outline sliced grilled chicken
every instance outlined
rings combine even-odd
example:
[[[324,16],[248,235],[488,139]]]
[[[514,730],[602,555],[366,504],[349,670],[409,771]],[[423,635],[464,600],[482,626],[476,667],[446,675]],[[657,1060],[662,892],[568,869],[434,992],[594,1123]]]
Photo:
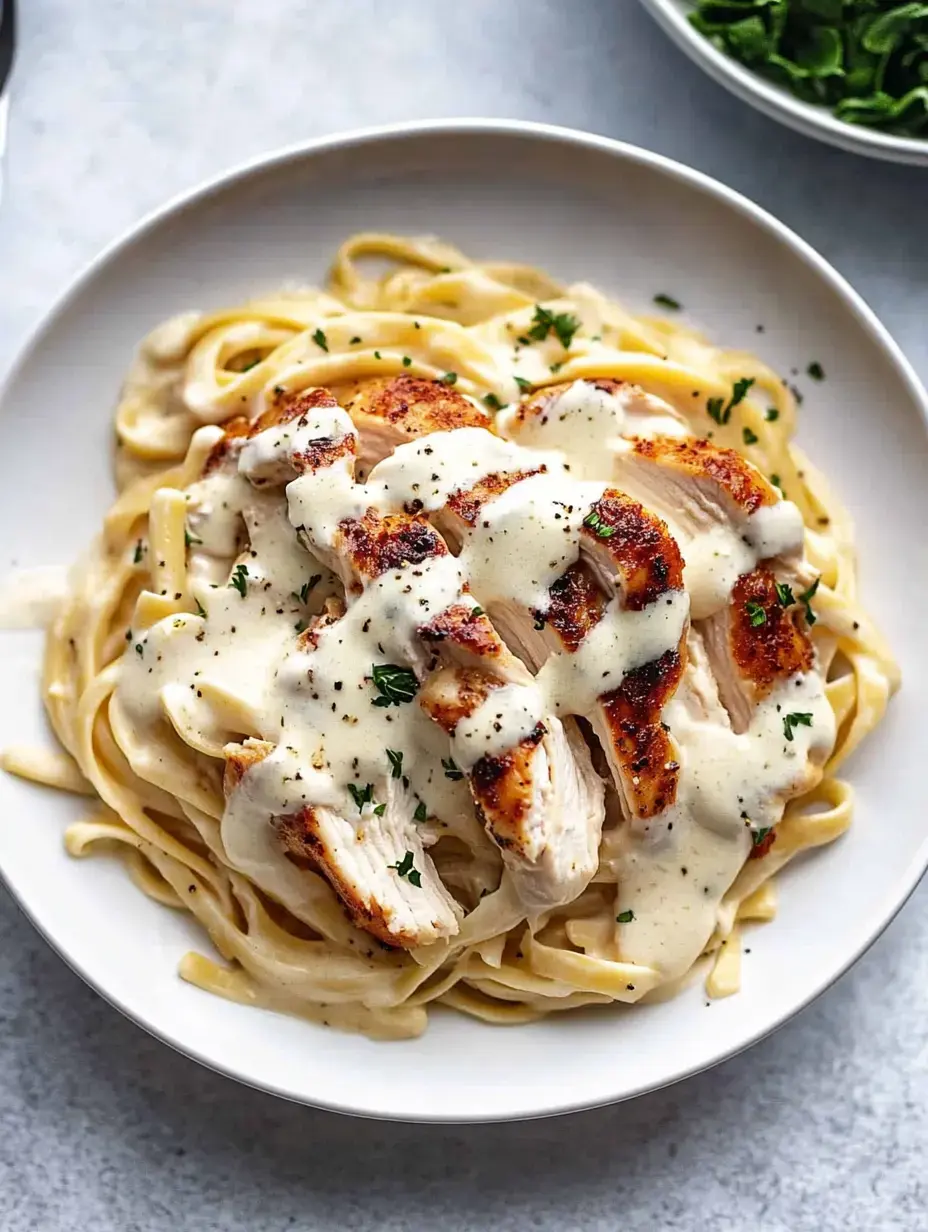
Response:
[[[307,866],[323,874],[338,895],[353,923],[392,947],[412,948],[425,945],[457,932],[461,911],[444,887],[431,860],[427,856],[413,820],[414,801],[398,782],[386,781],[383,813],[378,815],[371,800],[360,810],[357,820],[347,818],[338,809],[308,804],[285,814],[270,813],[282,771],[286,766],[286,753],[263,741],[227,746],[224,782],[228,815],[223,822],[224,838],[244,812],[240,828],[259,829],[270,822],[279,842],[297,866]]]
[[[490,833],[502,851],[523,902],[531,910],[541,911],[571,900],[584,888],[595,870],[604,814],[604,790],[575,722],[546,713],[528,670],[507,648],[484,615],[474,616],[474,607],[453,606],[419,632],[443,666],[431,674],[420,695],[420,704],[450,736],[457,764],[467,768],[473,799]]]
[[[580,739],[569,740],[556,716],[546,714],[529,672],[508,649],[470,597],[458,566],[441,537],[423,517],[364,508],[364,489],[348,482],[355,454],[355,437],[348,416],[326,404],[327,435],[308,438],[321,422],[292,399],[270,427],[250,442],[242,454],[241,466],[259,478],[287,467],[297,477],[288,490],[292,517],[302,524],[308,545],[341,574],[349,600],[371,590],[378,594],[380,608],[396,629],[409,629],[402,656],[421,682],[436,668],[445,668],[440,694],[455,690],[457,713],[453,720],[426,685],[422,704],[452,738],[455,767],[467,775],[475,803],[531,910],[541,910],[573,899],[594,873],[603,812],[602,788]],[[505,723],[500,723],[488,709],[505,704]]]
[[[422,435],[464,427],[490,427],[491,421],[487,414],[445,382],[402,375],[362,381],[342,396],[342,401],[360,435],[357,474],[362,481],[375,464],[391,454],[396,446]]]
[[[605,377],[558,383],[545,387],[502,412],[495,423],[502,435],[525,445],[547,449],[562,449],[570,455],[572,474],[579,478],[601,478],[606,470],[605,463],[617,439],[624,436],[681,438],[690,434],[686,422],[671,405],[630,382]]]
[[[578,654],[603,621],[613,622],[618,611],[639,612],[659,603],[684,604],[681,554],[664,524],[633,500],[609,488],[593,505],[582,510],[580,558],[551,585],[544,610],[532,610],[511,599],[501,602],[487,595],[488,611],[506,638],[537,671],[554,655],[566,660]],[[676,689],[683,670],[686,622],[671,648],[632,666],[615,685],[610,679],[584,710],[601,742],[627,815],[645,817],[659,814],[675,797],[678,766],[674,745],[661,724],[661,708]],[[440,516],[440,524],[462,543],[481,525],[483,510],[496,496],[524,480],[523,474],[493,477],[470,490],[455,493]],[[613,658],[620,659],[623,646],[617,644]]]
[[[513,440],[548,448],[570,447],[578,432],[583,443],[582,460],[591,475],[609,474],[621,488],[663,517],[683,550],[693,618],[703,619],[724,606],[737,577],[754,569],[759,561],[775,559],[783,575],[802,589],[814,579],[802,562],[804,531],[801,515],[740,453],[692,436],[672,407],[630,385],[605,379],[546,388],[503,416],[500,429]]]
[[[727,607],[700,624],[722,699],[731,717],[734,730],[740,732],[748,728],[757,704],[769,695],[779,683],[810,672],[816,663],[813,645],[804,627],[805,619],[798,606],[783,604],[775,575],[768,568],[759,568],[738,578]]]

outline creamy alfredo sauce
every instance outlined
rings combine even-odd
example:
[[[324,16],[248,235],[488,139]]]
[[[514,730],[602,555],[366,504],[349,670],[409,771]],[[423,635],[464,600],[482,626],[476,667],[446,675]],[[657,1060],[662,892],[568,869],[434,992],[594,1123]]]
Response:
[[[434,434],[404,445],[373,469],[366,486],[355,483],[350,449],[328,467],[302,473],[299,459],[311,440],[348,441],[356,432],[341,408],[317,408],[297,423],[267,429],[244,445],[237,459],[188,489],[191,593],[203,615],[169,616],[132,643],[125,653],[116,697],[144,732],[169,722],[191,746],[217,755],[226,741],[255,735],[272,748],[248,779],[248,808],[230,803],[223,822],[223,840],[233,862],[297,910],[301,879],[272,840],[270,819],[311,803],[377,839],[378,851],[364,873],[380,885],[389,859],[432,840],[440,827],[456,829],[473,844],[480,841],[462,770],[519,742],[548,714],[588,714],[625,673],[677,646],[689,615],[689,595],[678,591],[637,612],[623,611],[617,595],[575,654],[552,655],[535,678],[519,672],[456,727],[453,742],[425,716],[412,695],[429,671],[430,657],[416,631],[453,604],[506,602],[545,612],[550,586],[579,555],[582,522],[611,479],[608,442],[631,430],[681,435],[678,417],[655,398],[633,405],[580,381],[558,401],[567,407],[532,429],[531,449],[475,428]],[[756,708],[749,730],[736,736],[717,698],[714,682],[697,653],[679,692],[664,711],[682,765],[677,802],[660,817],[631,825],[617,871],[619,907],[634,919],[617,930],[620,956],[674,975],[692,963],[714,927],[718,904],[750,850],[751,832],[778,821],[784,799],[801,779],[810,753],[821,759],[834,737],[832,714],[817,673],[796,678]],[[388,513],[411,505],[436,513],[454,492],[498,472],[537,471],[486,503],[459,552],[389,570],[352,595],[352,571],[334,547],[338,524],[372,508]],[[783,501],[741,534],[731,582],[796,530]],[[701,594],[701,616],[723,606],[731,587],[702,577],[716,568],[689,550],[686,587]],[[300,630],[337,588],[327,565],[349,582],[346,614],[301,639]],[[378,668],[415,672],[412,690],[398,699],[378,683]],[[784,740],[782,714],[786,706],[813,716]]]

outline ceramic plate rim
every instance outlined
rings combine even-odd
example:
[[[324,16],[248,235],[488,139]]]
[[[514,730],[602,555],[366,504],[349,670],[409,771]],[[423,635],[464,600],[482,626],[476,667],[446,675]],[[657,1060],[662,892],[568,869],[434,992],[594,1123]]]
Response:
[[[419,137],[511,136],[576,146],[648,167],[716,199],[720,204],[743,215],[789,247],[838,296],[884,354],[928,426],[928,395],[905,354],[857,291],[807,242],[754,202],[707,175],[673,159],[606,136],[538,122],[480,117],[427,120],[364,127],[292,144],[244,161],[201,182],[151,211],[109,244],[79,272],[43,315],[19,349],[0,388],[0,408],[32,356],[70,306],[104,269],[161,225],[250,176],[309,159],[321,153]],[[709,1060],[670,1070],[662,1082],[646,1082],[620,1091],[604,1090],[601,1098],[541,1103],[532,1110],[480,1114],[396,1113],[304,1097],[274,1083],[255,1080],[232,1066],[203,1055],[198,1048],[184,1043],[177,1032],[143,1015],[91,977],[69,953],[64,940],[51,936],[20,896],[2,867],[0,877],[15,902],[52,949],[101,997],[153,1037],[209,1069],[249,1086],[297,1103],[346,1114],[402,1122],[431,1123],[492,1123],[557,1115],[608,1105],[664,1088],[709,1069],[757,1044],[806,1008],[841,977],[884,932],[916,888],[928,868],[928,837],[924,839],[891,892],[885,895],[869,931],[836,970],[821,980],[801,1003],[788,1006],[736,1046],[725,1046]]]
[[[690,25],[678,0],[640,0],[644,7],[672,39],[689,57],[715,80],[747,103],[796,131],[859,155],[916,166],[928,166],[928,139],[912,138],[846,123],[836,118],[826,109],[797,99],[785,88],[768,81],[718,49]]]

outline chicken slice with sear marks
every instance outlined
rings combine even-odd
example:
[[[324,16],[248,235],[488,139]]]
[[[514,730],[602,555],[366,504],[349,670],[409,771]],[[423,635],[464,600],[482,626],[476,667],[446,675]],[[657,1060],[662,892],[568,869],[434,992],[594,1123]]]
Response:
[[[253,462],[257,479],[288,465],[294,477],[288,488],[291,518],[313,551],[341,575],[349,604],[348,619],[365,600],[389,627],[391,643],[404,671],[411,675],[410,694],[422,690],[422,707],[452,739],[447,774],[468,780],[475,804],[530,910],[540,911],[575,898],[595,871],[603,811],[602,784],[591,768],[587,751],[577,734],[567,735],[558,717],[547,714],[528,670],[508,649],[470,596],[461,566],[426,518],[402,512],[383,513],[370,501],[382,492],[373,478],[366,488],[352,481],[356,436],[346,413],[329,406],[274,423],[248,445],[241,456],[244,470]]]
[[[484,411],[445,382],[402,375],[393,377],[366,379],[342,393],[341,400],[359,433],[360,443],[356,475],[363,480],[377,463],[391,454],[398,445],[422,435],[465,427],[490,428],[491,421]]]

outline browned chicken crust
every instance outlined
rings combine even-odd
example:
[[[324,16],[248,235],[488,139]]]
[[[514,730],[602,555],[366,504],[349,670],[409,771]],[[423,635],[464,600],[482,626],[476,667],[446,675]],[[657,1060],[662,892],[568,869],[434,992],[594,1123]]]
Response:
[[[696,438],[681,439],[665,437],[652,439],[634,438],[634,452],[641,457],[695,478],[707,477],[717,483],[744,514],[751,514],[761,507],[776,504],[779,499],[777,491],[750,463],[734,450],[717,446],[708,440]]]
[[[550,406],[555,400],[570,389],[575,382],[569,381],[546,386],[522,400],[516,409],[515,422],[520,428],[531,419],[538,419],[541,424],[545,424],[548,419],[547,413]],[[623,388],[639,388],[626,381],[609,378],[583,378],[584,383],[606,393],[616,393]]]
[[[794,675],[812,670],[814,663],[814,651],[812,643],[802,624],[803,619],[797,607],[783,607],[779,601],[774,574],[768,569],[760,568],[739,578],[733,590],[729,611],[729,642],[732,658],[741,676],[751,687],[755,700],[760,700],[769,694],[777,683]],[[758,620],[760,611],[765,619],[759,623],[751,623]]]

